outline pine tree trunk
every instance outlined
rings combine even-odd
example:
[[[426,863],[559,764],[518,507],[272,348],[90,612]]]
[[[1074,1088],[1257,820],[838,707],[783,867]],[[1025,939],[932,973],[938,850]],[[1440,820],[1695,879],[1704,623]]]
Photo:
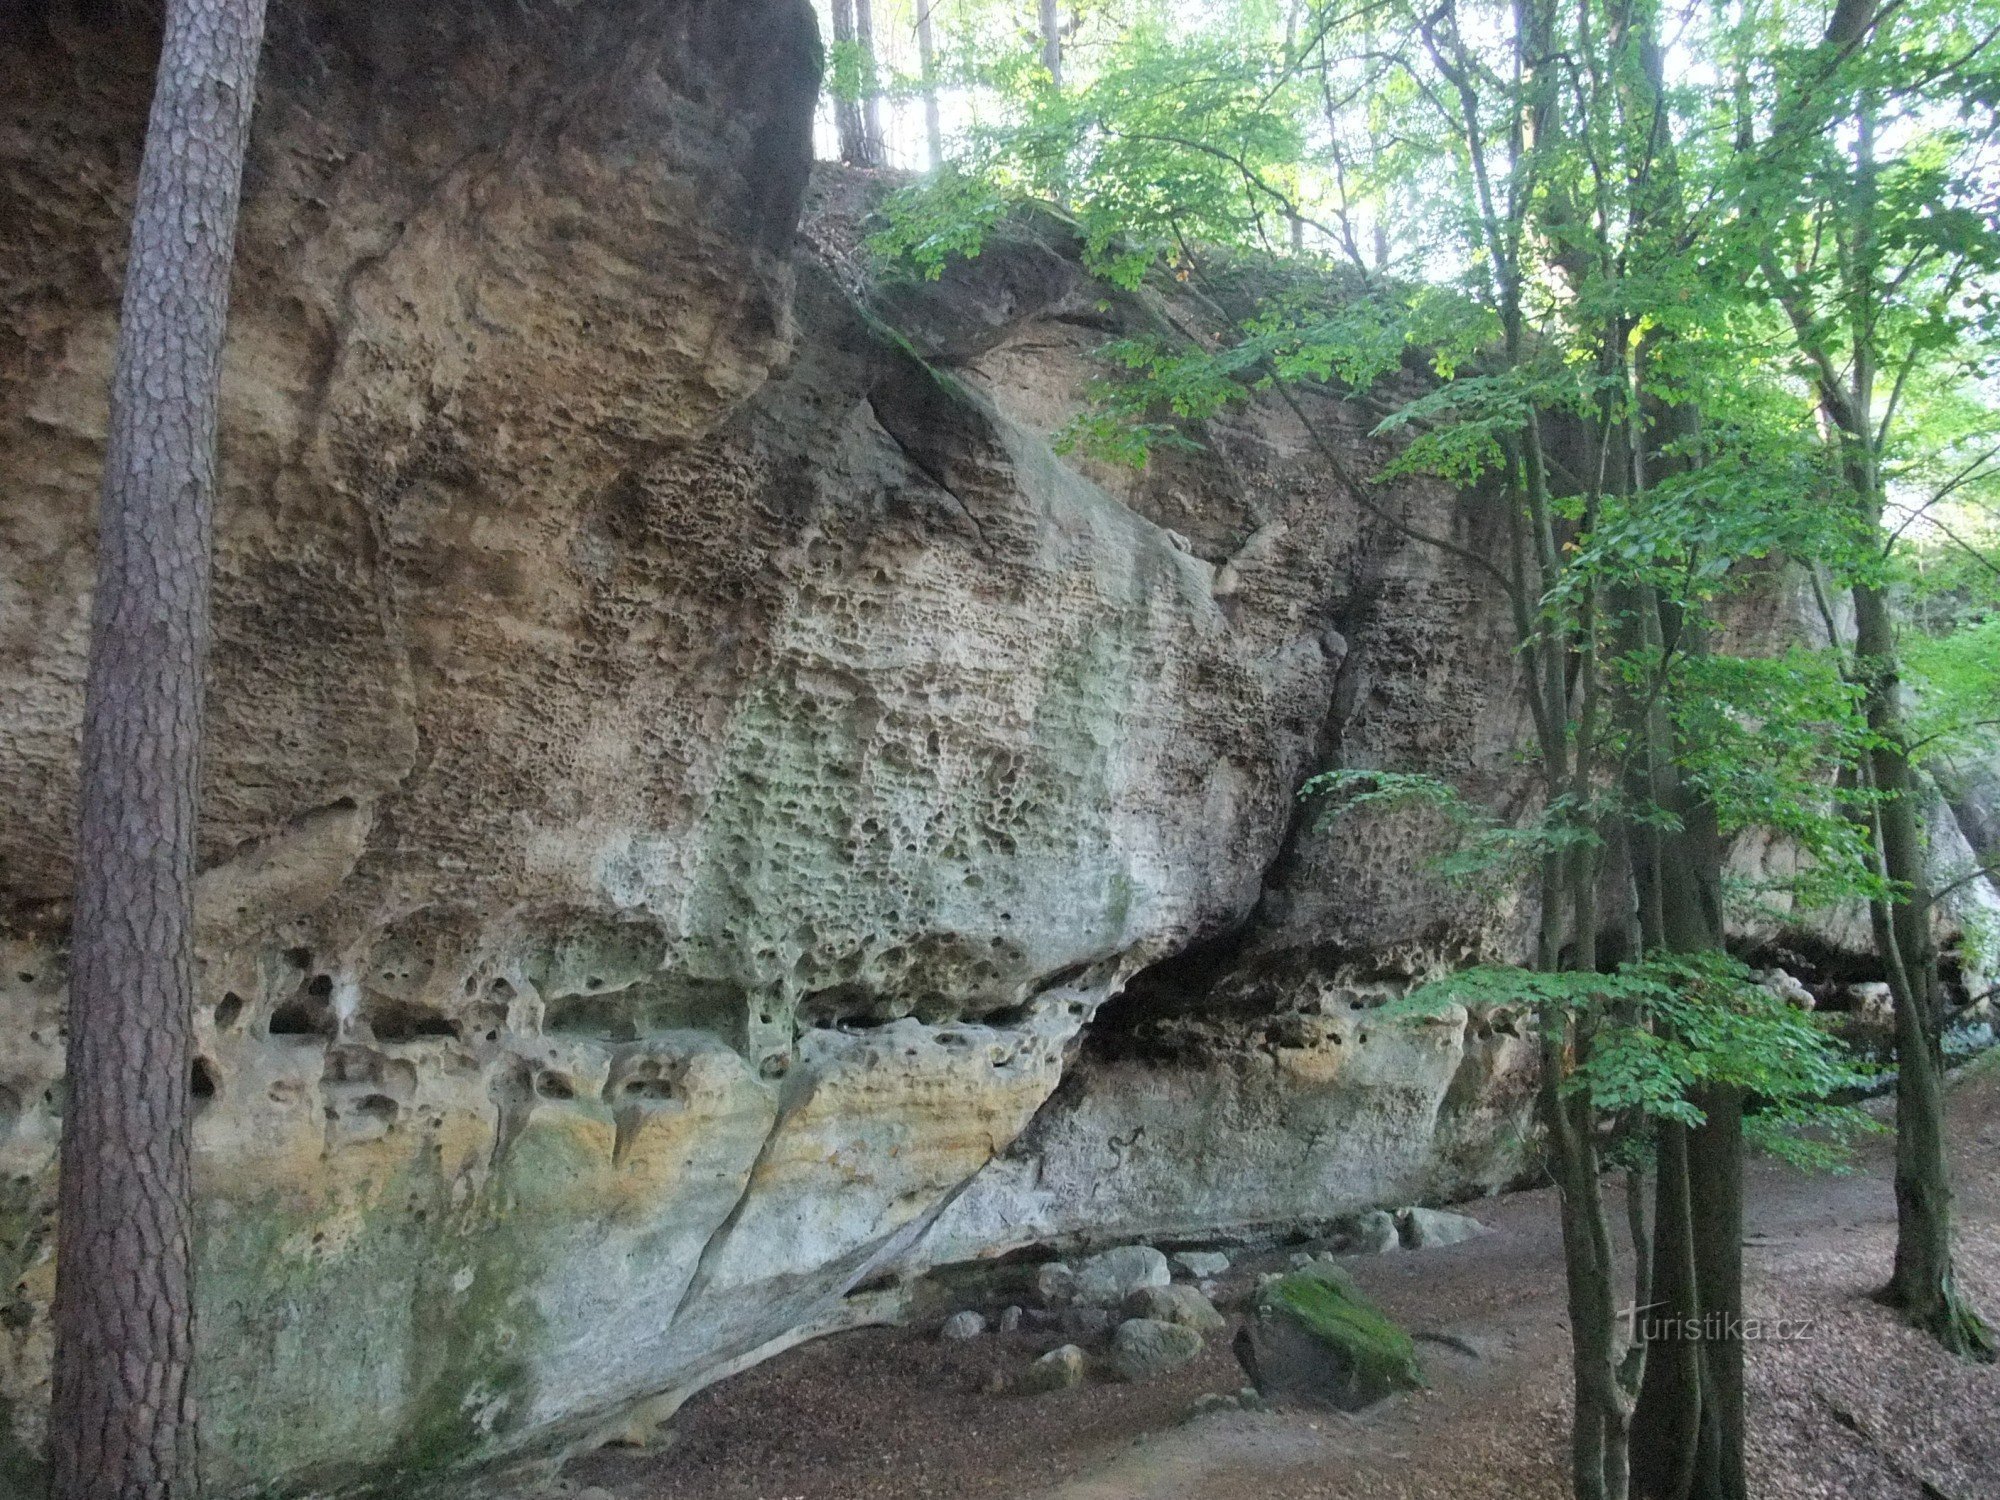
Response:
[[[944,158],[943,141],[938,93],[936,60],[932,13],[935,0],[918,0],[917,21],[917,37],[924,96],[924,110],[929,166],[934,170],[942,166]]]
[[[60,1190],[50,1451],[54,1500],[192,1500],[199,1488],[199,1452],[189,1381],[192,1350],[190,1084],[192,1061],[192,889],[208,615],[215,434],[233,244],[264,18],[264,0],[168,0],[159,69],[137,190],[112,389],[85,705]]]
[[[1063,82],[1062,65],[1062,45],[1057,0],[1039,0],[1039,20],[1042,62],[1056,88],[1060,88]]]

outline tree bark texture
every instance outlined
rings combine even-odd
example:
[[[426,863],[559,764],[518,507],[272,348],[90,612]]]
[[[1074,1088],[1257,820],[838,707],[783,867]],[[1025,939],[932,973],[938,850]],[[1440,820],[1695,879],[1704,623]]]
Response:
[[[844,70],[836,66],[834,107],[837,137],[841,160],[850,165],[869,167],[878,166],[859,96],[850,92],[850,85],[859,82],[858,78],[851,80],[844,76]],[[844,50],[858,48],[856,0],[832,0],[833,27],[836,45]]]
[[[1733,1089],[1703,1088],[1694,1096],[1706,1119],[1698,1128],[1666,1120],[1657,1124],[1656,1206],[1642,1383],[1632,1419],[1632,1491],[1655,1500],[1743,1500],[1745,1422],[1741,1321],[1742,1099]],[[1655,706],[1632,728],[1645,745],[1637,800],[1673,812],[1676,827],[1635,830],[1634,870],[1643,943],[1649,951],[1688,955],[1723,951],[1722,843],[1715,809],[1681,777],[1672,726]],[[1708,649],[1692,623],[1668,611],[1649,589],[1633,598],[1641,644],[1657,649],[1673,638],[1692,656]]]
[[[942,166],[944,157],[937,77],[935,42],[932,13],[936,0],[918,0],[916,28],[924,96],[924,110],[929,166],[934,170]]]
[[[1062,86],[1062,43],[1057,0],[1039,0],[1039,22],[1043,63],[1056,87]]]
[[[192,1347],[190,1101],[192,1002],[192,903],[219,383],[235,229],[264,19],[265,0],[167,0],[162,50],[135,202],[112,389],[85,705],[60,1187],[50,1459],[54,1500],[183,1500],[199,1493],[199,1453],[189,1384]]]
[[[862,121],[866,139],[866,153],[869,164],[880,166],[884,160],[884,137],[881,120],[881,99],[875,40],[872,0],[855,0],[856,38],[862,61]]]
[[[1898,1229],[1893,1271],[1883,1299],[1955,1353],[1986,1359],[1994,1354],[1990,1332],[1957,1288],[1953,1266],[1950,1187],[1946,1148],[1941,989],[1931,922],[1928,863],[1919,816],[1919,790],[1907,754],[1894,626],[1887,599],[1879,588],[1860,583],[1852,590],[1856,621],[1855,653],[1865,692],[1868,722],[1877,739],[1868,770],[1881,801],[1876,810],[1876,845],[1882,872],[1899,890],[1895,901],[1873,903],[1873,926],[1894,998],[1897,1072],[1896,1194]]]

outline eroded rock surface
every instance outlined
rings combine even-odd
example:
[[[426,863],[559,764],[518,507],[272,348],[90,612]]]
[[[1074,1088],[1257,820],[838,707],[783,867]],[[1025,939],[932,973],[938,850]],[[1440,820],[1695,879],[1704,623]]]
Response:
[[[1527,917],[1506,893],[1472,904],[1423,869],[1444,833],[1408,819],[1314,831],[1293,794],[1321,763],[1425,765],[1503,807],[1514,791],[1507,653],[1477,586],[1340,500],[1292,413],[1260,405],[1217,426],[1211,451],[1124,475],[1051,451],[1108,328],[1143,311],[1086,285],[1062,242],[1027,232],[932,289],[869,285],[834,202],[794,254],[819,53],[804,0],[537,0],[501,7],[316,0],[275,10],[249,175],[227,371],[199,914],[200,1381],[217,1495],[403,1490],[405,1476],[595,1434],[842,1314],[847,1291],[888,1272],[1043,1238],[1110,1241],[1323,1214],[1498,1182],[1517,1161],[1526,1052],[1505,1016],[1375,1025],[1374,1005],[1440,964],[1510,952]],[[26,1472],[45,1402],[68,862],[96,486],[121,244],[151,66],[143,9],[47,3],[0,22],[0,879],[0,1473]],[[1478,501],[1417,484],[1398,497],[1429,525],[1482,535]],[[1381,459],[1367,415],[1324,403],[1314,416],[1365,467]]]

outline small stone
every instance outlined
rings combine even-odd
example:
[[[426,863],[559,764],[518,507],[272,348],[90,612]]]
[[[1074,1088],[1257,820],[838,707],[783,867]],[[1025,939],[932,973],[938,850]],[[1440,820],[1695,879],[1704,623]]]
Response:
[[[1241,1388],[1236,1398],[1236,1403],[1241,1410],[1257,1412],[1268,1412],[1271,1408],[1269,1401],[1253,1386],[1246,1386]]]
[[[1024,1309],[1017,1305],[1010,1305],[1002,1311],[998,1324],[999,1331],[1004,1334],[1016,1333],[1021,1327],[1025,1316]]]
[[[1084,1351],[1075,1344],[1066,1344],[1038,1358],[1019,1377],[1016,1388],[1025,1395],[1075,1388],[1084,1381],[1087,1361]]]
[[[1191,1328],[1155,1319],[1130,1319],[1120,1325],[1113,1337],[1109,1358],[1111,1371],[1118,1380],[1136,1383],[1183,1366],[1201,1353],[1204,1346],[1201,1335]]]
[[[1172,1256],[1172,1262],[1195,1281],[1206,1281],[1221,1275],[1229,1270],[1232,1262],[1229,1256],[1220,1252],[1204,1251],[1181,1251]]]
[[[1116,1308],[1136,1289],[1147,1286],[1168,1286],[1172,1280],[1170,1268],[1165,1255],[1151,1246],[1137,1245],[1116,1247],[1089,1258],[1076,1268],[1071,1288],[1072,1301],[1096,1307]]]
[[[1295,1269],[1302,1269],[1312,1264],[1316,1258],[1312,1252],[1304,1251],[1293,1252],[1289,1259],[1289,1264]]]
[[[1236,1397],[1225,1393],[1211,1392],[1198,1397],[1192,1407],[1191,1414],[1195,1416],[1205,1415],[1219,1411],[1232,1411],[1240,1409]]]
[[[1192,1287],[1178,1284],[1165,1287],[1145,1287],[1134,1291],[1126,1300],[1122,1310],[1127,1318],[1156,1320],[1179,1324],[1203,1334],[1221,1331],[1226,1325],[1226,1319],[1203,1294]]]
[[[1218,1285],[1210,1283],[1201,1288],[1202,1292],[1218,1310],[1226,1315],[1238,1312],[1248,1307],[1254,1299],[1256,1289],[1243,1285]]]
[[[979,1338],[986,1330],[986,1319],[979,1313],[969,1309],[954,1314],[944,1321],[939,1333],[941,1339],[953,1342],[961,1342]]]
[[[1461,1243],[1488,1233],[1486,1226],[1470,1216],[1413,1206],[1401,1214],[1403,1243],[1410,1249],[1436,1248]]]
[[[1099,1339],[1109,1332],[1115,1321],[1113,1313],[1104,1308],[1085,1306],[1071,1306],[1063,1309],[1056,1317],[1057,1325],[1066,1337],[1074,1341]]]
[[[1347,1245],[1351,1254],[1382,1254],[1398,1249],[1402,1243],[1396,1219],[1387,1212],[1376,1210],[1355,1217],[1345,1228]]]
[[[1755,971],[1752,977],[1764,988],[1777,997],[1805,1011],[1813,1011],[1816,1007],[1816,999],[1811,990],[1799,979],[1787,971],[1780,968],[1774,968],[1766,971]]]
[[[1885,1027],[1893,1025],[1894,1008],[1893,993],[1887,982],[1871,981],[1851,985],[1848,990],[1851,1008],[1858,1020],[1866,1024]]]
[[[1036,1275],[1036,1293],[1043,1306],[1052,1309],[1067,1305],[1075,1296],[1076,1272],[1064,1262],[1052,1262],[1039,1268]]]

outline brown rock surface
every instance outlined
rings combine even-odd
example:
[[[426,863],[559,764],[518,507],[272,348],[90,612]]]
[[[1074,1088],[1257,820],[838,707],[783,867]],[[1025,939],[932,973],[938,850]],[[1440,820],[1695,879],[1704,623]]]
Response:
[[[1422,870],[1437,829],[1305,829],[1293,792],[1323,760],[1439,768],[1504,799],[1514,727],[1505,658],[1474,587],[1329,492],[1295,418],[1261,406],[1216,426],[1212,449],[1132,476],[1058,458],[1046,440],[1091,372],[1090,349],[1132,306],[1101,308],[1059,239],[1006,244],[936,289],[877,293],[855,277],[852,227],[830,203],[794,263],[818,53],[801,0],[613,0],[423,7],[317,0],[275,14],[248,183],[227,375],[200,905],[203,1396],[219,1493],[342,1488],[584,1434],[842,1312],[841,1294],[895,1261],[950,1258],[1025,1239],[1325,1213],[1505,1175],[1519,1090],[1513,1043],[1475,1018],[1371,1033],[1355,1006],[1446,959],[1507,950],[1522,917],[1505,898],[1476,910]],[[149,36],[122,8],[51,2],[0,21],[0,943],[0,1274],[12,1300],[0,1352],[0,1474],[35,1449],[46,1373],[47,1209],[59,1099],[62,938],[94,502],[122,228],[146,97]],[[1235,1018],[1178,1064],[1077,1056],[1076,1036],[1130,975],[1190,948],[1100,1029],[1122,1036],[1161,992],[1218,993]],[[1475,503],[1416,485],[1399,498],[1435,525],[1478,530]],[[1327,406],[1319,417],[1368,462],[1367,415]],[[1194,1151],[1166,1127],[1218,1109]]]

